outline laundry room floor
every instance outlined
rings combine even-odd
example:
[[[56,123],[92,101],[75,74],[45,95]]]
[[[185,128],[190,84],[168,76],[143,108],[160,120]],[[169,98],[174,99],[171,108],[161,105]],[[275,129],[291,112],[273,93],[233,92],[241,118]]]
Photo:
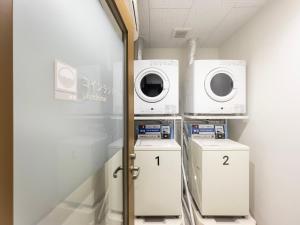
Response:
[[[189,225],[183,222],[183,218],[179,218],[161,219],[151,219],[137,218],[135,221],[135,225]]]
[[[195,204],[193,203],[192,205],[194,213],[195,225],[256,225],[256,222],[251,215],[250,215],[246,217],[215,217],[217,218],[209,217],[205,218],[201,216],[201,215],[197,209],[196,208]]]

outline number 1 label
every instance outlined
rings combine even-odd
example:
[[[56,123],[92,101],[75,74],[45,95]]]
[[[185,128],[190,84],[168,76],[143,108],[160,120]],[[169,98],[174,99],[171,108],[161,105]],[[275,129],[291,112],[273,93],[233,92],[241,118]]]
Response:
[[[160,166],[160,159],[158,155],[157,157],[154,158],[157,160],[157,166]]]

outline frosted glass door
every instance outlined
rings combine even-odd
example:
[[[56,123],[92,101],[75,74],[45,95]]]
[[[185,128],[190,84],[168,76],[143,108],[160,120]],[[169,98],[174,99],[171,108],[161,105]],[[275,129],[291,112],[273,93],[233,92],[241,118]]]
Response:
[[[94,0],[14,0],[14,148],[14,225],[77,225],[122,224],[122,197],[122,160],[124,141],[124,125],[126,121],[124,114],[124,71],[125,53],[122,32],[104,1]]]

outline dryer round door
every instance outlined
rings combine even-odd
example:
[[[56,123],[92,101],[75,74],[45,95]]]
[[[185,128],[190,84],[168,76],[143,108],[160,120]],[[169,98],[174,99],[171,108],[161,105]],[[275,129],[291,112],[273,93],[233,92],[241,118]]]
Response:
[[[207,76],[205,80],[205,90],[209,97],[215,101],[221,102],[225,102],[230,100],[235,96],[236,92],[236,83],[234,79],[233,73],[229,70],[225,68],[218,68],[213,70],[207,75]]]
[[[147,69],[140,72],[137,77],[135,81],[135,90],[138,96],[143,100],[147,102],[154,103],[159,101],[165,98],[168,93],[170,84],[169,83],[168,77],[161,71],[157,69],[153,68],[149,69]]]

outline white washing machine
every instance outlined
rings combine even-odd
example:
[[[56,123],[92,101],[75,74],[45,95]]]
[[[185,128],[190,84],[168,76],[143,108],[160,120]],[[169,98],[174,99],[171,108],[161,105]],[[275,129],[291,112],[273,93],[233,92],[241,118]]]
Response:
[[[123,184],[122,167],[123,161],[122,163],[123,149],[123,139],[119,139],[114,142],[108,145],[108,155],[110,159],[106,163],[106,183],[108,186],[105,190],[109,190],[108,195],[108,199],[106,219],[106,224],[117,225],[123,225]]]
[[[199,209],[202,216],[249,216],[249,147],[228,139],[209,139],[191,138],[190,141],[191,146],[190,149],[189,174],[189,188],[197,206]]]
[[[169,139],[138,139],[135,145],[135,154],[136,152],[135,166],[140,167],[140,173],[138,177],[135,181],[135,216],[177,216],[181,215],[181,147],[175,140]]]
[[[195,60],[193,64],[189,66],[185,89],[185,114],[246,114],[246,62],[237,60]]]
[[[134,110],[135,114],[178,114],[179,110],[178,69],[178,60],[138,60],[134,62],[135,91],[134,94],[135,108]]]

